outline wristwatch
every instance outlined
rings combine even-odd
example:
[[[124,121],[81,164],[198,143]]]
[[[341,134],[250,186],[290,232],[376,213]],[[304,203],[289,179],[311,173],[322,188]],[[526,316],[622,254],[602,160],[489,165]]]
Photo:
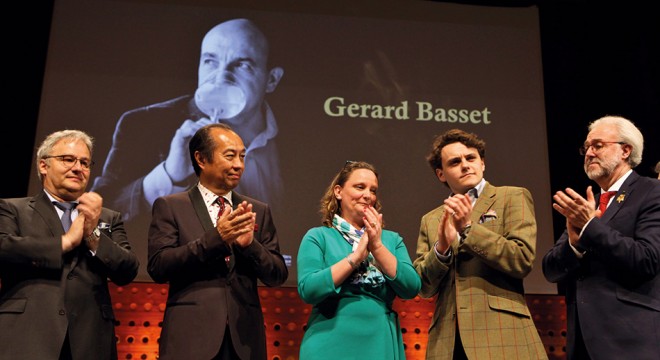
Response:
[[[91,234],[86,238],[87,242],[98,242],[101,234],[99,229],[97,228],[95,228]]]
[[[463,242],[467,236],[471,228],[471,223],[466,225],[465,226],[459,233],[460,241],[460,243],[464,243]]]

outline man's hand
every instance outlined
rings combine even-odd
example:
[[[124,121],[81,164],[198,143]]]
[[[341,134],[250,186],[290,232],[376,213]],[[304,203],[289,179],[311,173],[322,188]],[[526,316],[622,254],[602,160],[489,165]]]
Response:
[[[461,232],[467,225],[471,224],[472,204],[472,199],[467,195],[457,194],[444,200],[445,208],[445,213],[449,213],[451,222],[453,223],[454,229]]]
[[[66,233],[62,235],[61,240],[62,249],[63,253],[67,253],[71,251],[81,243],[83,238],[84,224],[86,220],[84,214],[80,214],[73,220],[71,225],[69,229]]]
[[[203,118],[197,121],[193,121],[189,119],[185,120],[176,132],[171,142],[169,152],[164,165],[166,171],[173,183],[178,183],[183,181],[193,174],[194,171],[192,166],[188,149],[188,144],[191,138],[193,137],[197,130],[212,122],[207,118]]]
[[[601,216],[600,210],[595,210],[595,202],[592,187],[588,186],[586,192],[586,199],[570,188],[566,188],[565,192],[559,191],[552,197],[555,201],[552,207],[566,218],[566,226],[570,244],[574,247],[578,247],[580,232],[589,220],[596,216]]]
[[[575,248],[577,248],[579,241],[579,234],[582,228],[578,228],[572,225],[571,224],[567,219],[566,223],[567,235],[568,233],[569,243]]]
[[[553,197],[555,203],[552,204],[553,208],[561,214],[566,217],[568,224],[578,230],[582,229],[589,220],[596,216],[600,215],[600,211],[595,210],[595,201],[591,186],[588,186],[586,193],[586,199],[570,188],[566,188],[566,192],[558,191]]]
[[[217,222],[216,228],[222,239],[230,246],[235,242],[241,247],[245,247],[251,244],[253,240],[256,220],[256,214],[252,210],[252,204],[248,204],[245,200],[232,211],[230,207],[226,206],[222,214],[219,215]]]
[[[92,192],[87,192],[78,197],[78,206],[76,207],[78,211],[78,217],[82,216],[84,220],[83,233],[84,237],[90,236],[97,226],[100,218],[103,201],[102,197],[98,193]]]
[[[440,223],[438,229],[438,240],[436,244],[436,251],[440,254],[445,254],[453,242],[458,239],[457,231],[452,220],[449,218],[452,218],[451,211],[446,208],[441,219],[439,221]]]

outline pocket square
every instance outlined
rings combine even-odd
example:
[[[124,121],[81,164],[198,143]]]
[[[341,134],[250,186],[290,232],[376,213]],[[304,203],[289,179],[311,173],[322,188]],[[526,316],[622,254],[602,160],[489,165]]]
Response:
[[[479,223],[483,223],[497,219],[497,213],[495,212],[496,211],[491,209],[484,213],[480,216],[480,218]]]
[[[111,227],[109,223],[106,223],[101,221],[101,222],[98,223],[97,228],[100,230],[104,230],[110,232],[111,232]]]

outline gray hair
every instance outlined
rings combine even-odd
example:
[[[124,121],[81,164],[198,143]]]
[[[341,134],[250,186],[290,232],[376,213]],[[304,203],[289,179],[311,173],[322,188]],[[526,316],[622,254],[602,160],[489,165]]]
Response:
[[[632,147],[631,155],[628,157],[627,161],[631,168],[634,168],[641,163],[644,144],[643,136],[640,130],[635,126],[633,122],[623,117],[617,116],[604,116],[592,122],[588,127],[589,131],[600,125],[614,125],[616,128],[621,138],[620,141],[624,142]]]
[[[37,173],[42,181],[43,177],[39,170],[40,161],[49,156],[54,146],[63,139],[78,140],[83,141],[89,150],[91,158],[93,151],[93,144],[94,140],[91,136],[84,132],[79,130],[62,130],[49,134],[43,141],[37,149],[36,160]]]

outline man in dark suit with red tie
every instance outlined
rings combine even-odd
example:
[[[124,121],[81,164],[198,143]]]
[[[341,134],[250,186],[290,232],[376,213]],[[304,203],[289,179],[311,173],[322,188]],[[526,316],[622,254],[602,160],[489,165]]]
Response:
[[[115,320],[108,284],[109,279],[117,285],[127,285],[137,276],[139,261],[130,246],[120,213],[103,207],[103,199],[98,193],[86,192],[92,166],[93,139],[86,133],[76,130],[65,130],[55,132],[46,137],[37,150],[36,163],[43,188],[36,196],[0,200],[0,359],[24,360],[84,360],[89,359],[110,360],[117,359]]]
[[[200,128],[190,140],[189,149],[192,165],[200,181],[188,191],[160,197],[154,203],[148,238],[148,273],[158,283],[169,283],[169,292],[159,344],[159,360],[176,359],[267,359],[264,321],[258,294],[257,279],[268,286],[279,286],[287,280],[288,270],[279,249],[278,237],[268,205],[233,191],[239,183],[245,166],[246,149],[240,137],[226,124],[211,124]]]
[[[586,199],[570,188],[555,194],[553,208],[566,217],[566,231],[543,258],[543,271],[547,280],[553,282],[565,281],[568,330],[567,337],[568,359],[614,359],[657,360],[660,353],[660,251],[660,180],[639,176],[633,169],[641,162],[643,147],[643,136],[633,123],[623,117],[607,116],[590,123],[587,139],[579,151],[584,157],[584,169],[589,178],[598,184],[601,195],[595,196],[590,185],[586,192]],[[606,198],[606,192],[613,192],[613,196]]]

